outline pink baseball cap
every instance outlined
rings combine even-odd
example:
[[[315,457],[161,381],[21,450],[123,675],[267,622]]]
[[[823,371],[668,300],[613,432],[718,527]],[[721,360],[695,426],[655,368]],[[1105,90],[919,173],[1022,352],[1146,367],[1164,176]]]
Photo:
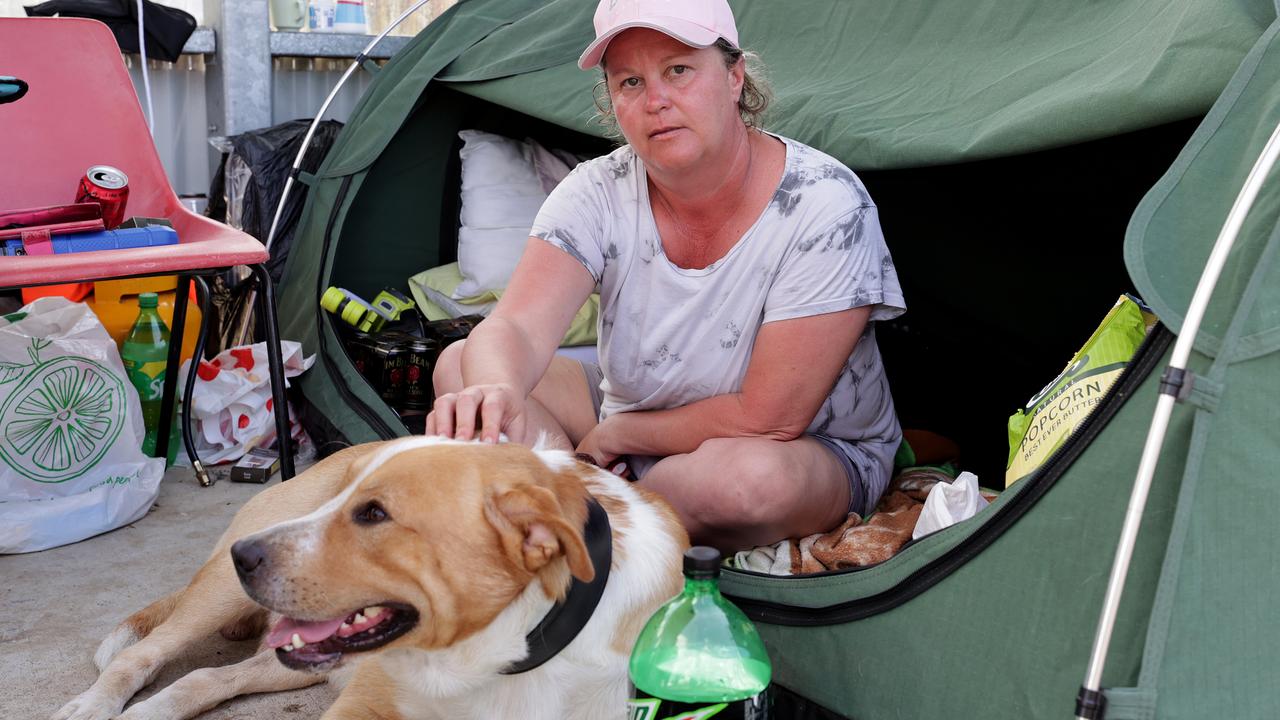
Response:
[[[598,65],[612,39],[625,30],[640,27],[660,31],[688,45],[699,48],[709,47],[721,38],[738,48],[738,35],[735,21],[727,0],[600,0],[593,19],[597,38],[585,49],[578,62],[578,66],[585,71]]]

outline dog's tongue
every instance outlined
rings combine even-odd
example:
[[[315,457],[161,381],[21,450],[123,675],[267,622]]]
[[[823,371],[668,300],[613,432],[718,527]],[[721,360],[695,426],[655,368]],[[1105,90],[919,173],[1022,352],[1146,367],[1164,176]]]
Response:
[[[309,622],[286,618],[281,619],[271,631],[267,638],[267,644],[273,648],[278,648],[291,643],[294,634],[298,634],[305,643],[311,643],[323,640],[334,634],[344,621],[346,617],[341,617],[327,621]]]

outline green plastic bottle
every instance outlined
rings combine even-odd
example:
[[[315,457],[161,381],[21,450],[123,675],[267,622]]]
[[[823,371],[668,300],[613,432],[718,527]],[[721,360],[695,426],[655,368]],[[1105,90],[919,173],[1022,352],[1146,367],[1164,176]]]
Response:
[[[154,458],[160,415],[160,409],[167,362],[170,335],[169,330],[157,311],[158,297],[155,292],[139,294],[139,314],[122,346],[121,357],[128,376],[132,384],[138,391],[146,433],[142,446],[143,453]],[[171,454],[177,449],[170,443]]]
[[[696,546],[684,553],[685,586],[682,593],[665,604],[652,616],[640,634],[632,652],[629,665],[632,693],[628,705],[628,720],[700,720],[713,717],[717,720],[768,720],[771,716],[768,689],[771,678],[771,664],[755,627],[740,610],[721,595],[718,586],[721,555],[715,548]]]

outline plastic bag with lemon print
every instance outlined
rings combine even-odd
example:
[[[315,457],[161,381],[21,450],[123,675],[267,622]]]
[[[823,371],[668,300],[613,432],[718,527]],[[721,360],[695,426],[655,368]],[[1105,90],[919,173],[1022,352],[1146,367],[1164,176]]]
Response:
[[[146,457],[141,450],[144,428],[137,392],[129,382],[114,341],[89,307],[58,297],[42,298],[0,319],[0,553],[31,552],[82,540],[140,519],[156,501],[165,461]]]

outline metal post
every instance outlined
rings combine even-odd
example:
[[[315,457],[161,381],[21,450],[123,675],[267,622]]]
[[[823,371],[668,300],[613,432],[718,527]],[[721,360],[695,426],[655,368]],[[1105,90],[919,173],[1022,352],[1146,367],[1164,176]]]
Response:
[[[210,135],[231,135],[272,125],[272,67],[268,0],[204,0],[206,23],[214,27],[217,37],[215,55],[206,58],[206,103]]]

